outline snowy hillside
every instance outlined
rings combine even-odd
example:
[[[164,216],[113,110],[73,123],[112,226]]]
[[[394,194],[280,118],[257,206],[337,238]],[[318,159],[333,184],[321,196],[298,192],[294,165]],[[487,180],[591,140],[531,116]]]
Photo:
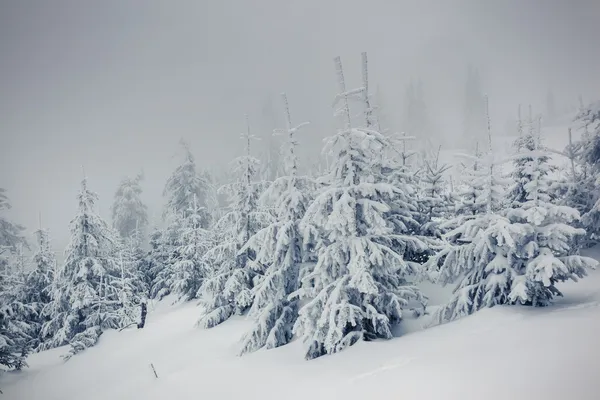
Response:
[[[594,271],[579,283],[567,283],[561,286],[566,296],[550,308],[498,307],[484,310],[464,319],[419,332],[420,319],[409,323],[416,331],[388,342],[361,343],[339,354],[310,361],[303,360],[302,343],[297,341],[281,348],[238,357],[236,344],[249,323],[243,319],[233,319],[212,330],[204,330],[193,327],[199,311],[192,303],[171,307],[167,301],[161,302],[149,316],[147,327],[142,330],[132,329],[119,333],[112,331],[106,332],[98,345],[64,363],[58,356],[68,351],[66,347],[35,354],[29,358],[30,368],[18,373],[9,373],[0,380],[5,399],[14,400],[69,400],[240,399],[364,399],[379,398],[428,399],[575,399],[579,400],[596,399],[600,390],[600,349],[598,342],[600,331],[600,271]],[[159,378],[155,378],[149,363],[154,363]]]
[[[293,123],[286,93],[280,95],[287,127],[274,132],[285,136],[279,160],[266,163],[255,157],[257,139],[245,115],[244,153],[233,161],[226,182],[199,166],[188,142],[181,141],[180,163],[165,182],[163,224],[150,232],[148,208],[141,199],[143,174],[123,178],[115,192],[110,223],[98,211],[99,198],[84,175],[77,198],[77,212],[69,224],[71,239],[60,262],[54,257],[49,232],[40,226],[32,259],[26,258],[24,228],[0,215],[0,367],[0,387],[9,399],[103,400],[202,399],[365,399],[378,398],[439,399],[594,399],[600,387],[600,270],[578,285],[572,285],[600,265],[600,102],[583,107],[577,117],[587,132],[563,155],[569,124],[563,120],[542,130],[541,117],[518,118],[517,138],[493,134],[488,99],[478,88],[477,74],[471,69],[464,137],[456,142],[465,150],[427,146],[431,138],[382,134],[380,113],[369,90],[367,52],[361,53],[361,86],[347,86],[340,55],[333,60],[339,91],[333,103],[340,128],[324,141],[325,170],[318,166],[304,175],[297,154],[299,130],[310,123]],[[0,211],[10,208],[9,198],[0,188]],[[416,88],[417,105],[424,111],[421,89]],[[411,140],[422,140],[420,149],[406,147]],[[588,258],[580,252],[596,246]],[[568,160],[571,168],[556,168]]]

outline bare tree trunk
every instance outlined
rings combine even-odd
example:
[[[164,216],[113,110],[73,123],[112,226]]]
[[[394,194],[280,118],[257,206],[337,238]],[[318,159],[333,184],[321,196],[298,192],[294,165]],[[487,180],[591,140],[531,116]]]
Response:
[[[141,304],[141,315],[140,322],[137,326],[138,329],[143,329],[145,325],[147,313],[147,305],[146,301],[143,301]]]

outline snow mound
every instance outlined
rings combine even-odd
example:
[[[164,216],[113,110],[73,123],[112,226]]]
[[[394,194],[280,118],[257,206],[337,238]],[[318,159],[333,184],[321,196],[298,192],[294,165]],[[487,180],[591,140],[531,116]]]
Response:
[[[169,300],[163,301],[150,313],[146,328],[104,333],[97,346],[86,350],[65,363],[58,356],[66,352],[65,347],[30,356],[28,369],[2,376],[0,386],[7,400],[85,400],[246,399],[362,399],[387,398],[420,399],[527,399],[596,399],[600,390],[600,347],[598,343],[600,332],[600,271],[591,271],[590,276],[577,283],[567,283],[561,286],[565,296],[549,308],[499,307],[484,310],[470,317],[422,331],[419,319],[407,321],[415,331],[393,340],[358,344],[340,354],[304,361],[302,343],[297,341],[280,348],[237,357],[238,342],[249,323],[243,318],[235,318],[212,330],[203,330],[193,327],[199,313],[194,304],[169,306]],[[151,364],[159,375],[156,379]]]

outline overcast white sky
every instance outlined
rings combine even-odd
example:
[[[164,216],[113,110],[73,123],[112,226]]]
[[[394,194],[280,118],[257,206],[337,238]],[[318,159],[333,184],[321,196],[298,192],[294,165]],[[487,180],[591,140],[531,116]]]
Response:
[[[268,97],[287,91],[295,120],[313,121],[301,140],[306,153],[320,151],[320,139],[332,130],[331,102],[336,90],[332,57],[342,55],[350,85],[358,85],[360,51],[368,51],[373,85],[380,84],[391,119],[396,120],[402,115],[401,103],[406,84],[412,77],[424,80],[430,110],[438,116],[440,135],[453,136],[458,129],[466,68],[469,63],[479,68],[492,108],[492,117],[501,125],[513,114],[518,102],[542,105],[547,89],[552,88],[559,104],[574,103],[579,92],[589,100],[600,90],[599,64],[600,2],[592,0],[439,0],[435,1],[371,0],[256,0],[176,1],[0,0],[0,187],[6,187],[14,205],[13,217],[33,231],[39,211],[61,247],[68,239],[68,223],[77,208],[75,199],[84,166],[92,188],[101,196],[101,212],[106,216],[119,178],[145,170],[144,193],[152,212],[160,213],[162,185],[177,161],[173,158],[180,136],[189,139],[201,166],[223,164],[240,151],[239,133],[244,129],[244,113],[257,120]],[[265,136],[257,123],[255,133]]]

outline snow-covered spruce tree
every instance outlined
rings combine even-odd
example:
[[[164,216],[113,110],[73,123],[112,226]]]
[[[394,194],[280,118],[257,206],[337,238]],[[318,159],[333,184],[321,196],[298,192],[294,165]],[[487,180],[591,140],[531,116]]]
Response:
[[[17,263],[23,264],[22,250],[29,246],[23,234],[23,227],[10,221],[4,214],[11,206],[4,189],[0,188],[0,365],[10,369],[20,369],[26,366],[25,360],[31,348],[35,332],[35,327],[30,321],[35,315],[35,311],[29,304],[23,303],[24,275]]]
[[[5,276],[0,276],[0,291],[2,291],[0,298],[0,365],[8,369],[14,369],[19,370],[27,366],[26,359],[31,347],[31,342],[32,338],[31,333],[32,328],[27,321],[22,321],[18,315],[19,311],[18,306],[6,293],[8,290],[8,285],[13,285],[13,282],[7,282]]]
[[[9,265],[6,273],[0,274],[0,364],[10,369],[20,369],[26,365],[25,360],[35,343],[38,325],[36,319],[37,315],[34,306],[26,302],[25,274],[19,271],[19,267]],[[7,263],[15,263],[17,258],[11,257]]]
[[[49,318],[47,314],[48,307],[52,300],[51,293],[56,271],[56,258],[52,249],[48,231],[41,228],[35,232],[37,239],[38,248],[33,257],[33,270],[26,274],[22,294],[23,303],[30,306],[34,314],[31,322],[33,326],[34,332],[31,345],[34,349],[38,347],[43,339],[41,335],[41,329],[44,323],[48,322]]]
[[[548,306],[554,296],[562,296],[555,283],[586,276],[586,267],[594,267],[597,263],[594,259],[578,256],[578,248],[574,244],[576,238],[585,234],[585,230],[576,228],[572,225],[579,220],[580,216],[576,209],[555,205],[551,196],[551,182],[549,176],[550,166],[548,162],[550,154],[541,148],[539,135],[529,154],[532,161],[528,164],[531,178],[524,186],[527,195],[526,200],[520,207],[509,211],[507,215],[511,222],[519,225],[530,233],[520,245],[521,252],[517,254],[518,259],[511,260],[520,273],[514,280],[510,297],[510,301],[535,306]]]
[[[117,284],[119,291],[119,299],[122,306],[121,312],[124,320],[129,325],[133,325],[139,322],[142,304],[146,304],[149,291],[148,278],[146,275],[144,253],[141,247],[141,241],[137,232],[134,232],[131,237],[119,243],[118,257],[117,261],[120,269]]]
[[[264,347],[268,349],[275,348],[289,343],[293,337],[292,330],[298,315],[298,299],[288,299],[289,295],[298,290],[301,274],[301,264],[303,260],[303,236],[300,231],[299,224],[309,204],[314,186],[311,178],[298,176],[298,161],[296,153],[297,141],[295,135],[306,123],[293,127],[286,94],[282,94],[287,126],[285,131],[276,131],[287,135],[285,146],[285,176],[277,178],[263,194],[259,200],[265,207],[275,207],[276,220],[252,236],[245,246],[257,255],[251,263],[262,273],[253,289],[254,301],[248,315],[253,317],[253,325],[242,339],[241,355]]]
[[[135,237],[142,239],[144,236],[148,222],[147,206],[142,201],[140,197],[142,190],[140,183],[143,178],[143,174],[139,174],[134,178],[124,178],[120,183],[114,196],[114,202],[112,206],[112,221],[113,227],[119,234],[124,239]]]
[[[169,290],[166,284],[162,284],[162,280],[157,280],[158,276],[166,267],[171,253],[169,248],[165,245],[163,245],[163,230],[156,228],[155,227],[149,237],[149,249],[143,261],[142,268],[145,279],[148,286],[150,298],[157,298],[161,299],[163,295],[158,293],[164,290]]]
[[[183,244],[181,240],[185,223],[193,210],[197,207],[200,214],[200,228],[207,229],[211,226],[217,205],[212,176],[207,172],[198,172],[194,157],[187,143],[182,140],[181,144],[184,151],[184,161],[173,173],[167,182],[163,193],[167,200],[165,210],[163,214],[166,223],[166,227],[160,236],[160,250],[152,252],[161,258],[155,261],[151,270],[153,279],[150,292],[152,298],[161,299],[170,294],[175,284],[175,265],[180,258],[180,249]]]
[[[24,228],[23,226],[16,224],[11,221],[3,214],[12,207],[6,194],[6,190],[0,187],[0,273],[8,274],[9,270],[9,259],[16,254],[17,250],[20,246],[29,247],[23,234]]]
[[[250,133],[250,127],[246,115],[247,133],[241,135],[246,142],[246,155],[235,159],[233,170],[237,180],[220,188],[220,191],[227,194],[229,198],[229,208],[213,229],[213,246],[210,247],[205,256],[209,271],[197,294],[203,307],[203,313],[196,325],[205,328],[211,328],[223,322],[235,314],[241,315],[252,306],[254,281],[258,273],[251,261],[255,259],[255,254],[246,244],[253,235],[271,222],[271,215],[267,212],[261,211],[258,202],[259,195],[267,186],[262,182],[255,182],[254,178],[258,170],[259,161],[251,155],[251,140],[256,137]]]
[[[203,257],[206,252],[208,245],[208,232],[203,226],[206,210],[199,206],[198,202],[194,201],[192,208],[188,213],[183,223],[183,228],[181,232],[180,245],[178,251],[178,257],[174,262],[173,267],[173,274],[171,288],[171,292],[177,295],[180,300],[191,300],[196,298],[199,289],[207,273],[207,269]]]
[[[53,301],[49,307],[50,319],[42,329],[42,336],[51,338],[42,345],[42,349],[70,344],[72,350],[63,358],[68,359],[73,355],[96,344],[103,330],[122,327],[131,322],[127,317],[129,313],[123,309],[129,305],[123,303],[124,280],[118,254],[119,249],[116,234],[95,211],[97,195],[88,189],[85,177],[78,198],[78,213],[70,223],[71,239],[66,251],[64,264],[58,272],[52,295]]]
[[[203,211],[204,215],[202,225],[205,229],[211,225],[210,211],[214,205],[209,203],[214,201],[213,197],[212,182],[209,175],[203,172],[199,174],[196,164],[195,159],[187,143],[182,140],[180,143],[184,151],[184,161],[172,174],[167,181],[163,193],[167,201],[165,209],[165,213],[171,213],[186,218],[188,213],[192,211],[195,200]]]
[[[531,169],[533,160],[530,156],[531,152],[536,148],[536,144],[539,140],[540,132],[536,132],[535,124],[530,107],[529,110],[529,117],[527,123],[527,132],[524,131],[523,123],[521,117],[521,111],[519,106],[518,124],[517,122],[519,136],[515,141],[513,145],[516,153],[513,157],[513,166],[512,179],[514,183],[507,196],[508,206],[518,208],[523,203],[527,201],[527,192],[524,187],[527,182],[531,181],[533,172]],[[548,155],[546,158],[541,160],[542,164],[547,165]],[[549,173],[550,169],[544,172]]]
[[[329,186],[313,200],[301,224],[315,227],[320,230],[321,239],[318,245],[318,261],[313,272],[306,276],[297,295],[310,301],[301,308],[294,330],[308,343],[306,358],[311,359],[343,350],[361,340],[392,337],[391,326],[402,318],[402,308],[407,305],[409,299],[422,297],[417,288],[406,284],[404,277],[413,270],[413,266],[405,261],[391,246],[393,241],[403,241],[406,247],[422,247],[422,242],[409,236],[395,235],[386,215],[390,210],[390,203],[399,189],[385,182],[380,168],[373,168],[373,160],[377,160],[388,144],[384,136],[373,130],[351,128],[348,96],[356,91],[346,91],[341,61],[337,56],[335,63],[341,92],[336,98],[342,101],[342,107],[335,113],[344,117],[344,128],[326,142],[325,151],[330,151],[334,155],[330,173],[327,177]]]
[[[444,236],[449,240],[447,246],[428,261],[426,267],[440,283],[447,284],[460,279],[451,300],[437,311],[433,319],[434,323],[442,323],[471,314],[483,308],[497,305],[521,303],[537,306],[546,305],[554,295],[561,294],[555,286],[556,282],[585,275],[584,267],[596,264],[593,260],[576,255],[570,245],[570,239],[584,232],[569,225],[577,216],[576,210],[547,203],[548,179],[539,161],[548,155],[533,149],[528,155],[534,160],[533,180],[525,185],[529,200],[517,209],[509,209],[505,217],[502,208],[504,203],[498,194],[503,190],[502,179],[497,173],[499,165],[493,161],[490,135],[490,147],[487,160],[487,178],[483,180],[483,197],[485,201],[485,213],[481,213],[461,224]]]
[[[416,152],[408,150],[408,142],[416,140],[414,136],[410,137],[403,133],[399,135],[385,135],[389,147],[380,153],[378,158],[372,160],[372,168],[380,172],[385,177],[384,181],[399,189],[389,203],[390,210],[386,213],[386,217],[393,228],[393,233],[400,235],[416,235],[420,233],[419,229],[416,182],[417,173],[409,162]],[[378,120],[373,118],[373,111],[377,106],[372,105],[369,93],[368,68],[367,53],[362,53],[362,94],[361,98],[364,109],[364,128],[370,129],[374,126],[378,126]],[[397,241],[392,241],[392,249],[403,255],[405,260],[415,261],[420,260],[427,254],[424,248],[412,249],[406,247],[403,240]],[[427,245],[429,238],[421,237]]]
[[[426,262],[425,269],[435,281],[445,285],[459,281],[449,302],[435,312],[432,323],[442,323],[468,315],[485,307],[509,303],[511,284],[517,274],[510,262],[515,256],[517,236],[526,237],[527,233],[518,226],[511,224],[510,220],[502,215],[505,183],[501,173],[501,162],[494,158],[491,142],[491,132],[488,125],[488,151],[485,157],[472,157],[482,167],[474,178],[475,184],[482,189],[474,203],[483,205],[483,210],[467,219],[460,215],[446,224],[453,229],[443,235],[447,244]]]
[[[576,209],[582,215],[591,210],[594,204],[596,194],[594,189],[595,182],[592,165],[582,160],[582,155],[583,149],[580,143],[573,142],[571,127],[568,130],[568,146],[562,151],[546,148],[549,152],[565,157],[568,161],[568,165],[564,173],[560,175],[553,184],[552,188],[557,198],[559,205],[565,205]]]
[[[143,228],[139,230],[139,223],[136,224],[126,237],[119,235],[118,246],[118,262],[120,269],[120,276],[119,281],[121,302],[123,306],[122,312],[126,315],[126,319],[131,321],[128,325],[134,325],[135,321],[139,321],[142,304],[146,304],[149,297],[152,283],[147,256],[143,248],[145,231],[147,223],[143,223]]]
[[[484,193],[487,186],[491,182],[487,182],[489,174],[488,168],[491,163],[497,163],[487,154],[483,155],[476,144],[475,154],[471,155],[458,153],[457,156],[463,159],[459,164],[461,180],[456,188],[454,207],[454,216],[449,215],[447,219],[439,224],[440,231],[446,233],[453,230],[479,215],[486,213],[487,198]],[[490,208],[494,210],[498,209],[495,203],[504,201],[504,191],[500,190],[505,182],[501,182],[492,182],[491,185],[498,188],[498,192],[493,194],[492,201],[494,205]],[[453,239],[468,240],[464,237],[458,238]]]
[[[150,262],[149,273],[152,280],[150,291],[151,298],[160,300],[171,293],[174,272],[173,267],[175,263],[179,258],[179,252],[181,244],[181,233],[183,229],[183,223],[185,219],[182,214],[176,214],[173,210],[165,214],[166,226],[159,234],[155,232],[154,237],[151,241]]]
[[[579,142],[574,145],[574,153],[578,155],[580,173],[578,179],[578,186],[572,188],[568,195],[569,202],[578,207],[582,215],[582,225],[586,230],[588,239],[592,244],[597,243],[600,236],[600,191],[599,187],[600,179],[600,102],[596,102],[591,104],[583,109],[577,116],[577,121],[585,130]]]
[[[437,239],[421,235],[420,210],[418,203],[418,171],[414,170],[414,165],[407,162],[417,152],[408,152],[404,143],[411,138],[403,134],[402,136],[389,138],[390,142],[403,140],[399,147],[394,147],[394,143],[389,144],[394,150],[385,154],[382,171],[388,183],[400,190],[395,195],[390,203],[390,211],[385,216],[393,226],[395,234],[416,236],[426,244],[426,248],[412,250],[405,248],[402,241],[395,243],[393,247],[409,261],[421,262],[430,251],[429,247],[434,244]],[[397,148],[401,149],[395,154]]]
[[[472,158],[468,157],[462,165],[461,174],[461,185],[458,189],[458,195],[459,199],[456,205],[456,215],[473,216],[485,212],[485,203],[481,200],[484,182],[483,178],[486,176],[487,172],[484,167],[483,156],[477,143],[475,147],[475,152]]]
[[[448,205],[446,183],[444,175],[446,171],[450,169],[451,165],[442,164],[438,161],[441,148],[438,148],[436,155],[427,157],[424,161],[424,170],[420,173],[418,196],[418,220],[420,224],[420,234],[424,236],[439,238],[443,232],[440,229],[440,224],[447,215],[449,210]]]

